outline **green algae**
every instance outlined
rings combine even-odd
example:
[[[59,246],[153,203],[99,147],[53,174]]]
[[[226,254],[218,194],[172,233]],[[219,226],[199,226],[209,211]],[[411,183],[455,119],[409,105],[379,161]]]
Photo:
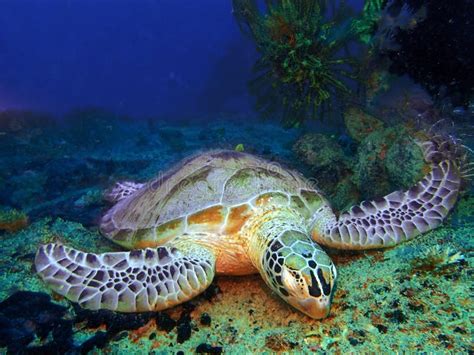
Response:
[[[401,125],[388,128],[377,130],[367,135],[361,143],[358,149],[352,180],[361,192],[363,198],[366,199],[383,196],[397,189],[407,189],[411,187],[425,175],[426,171],[426,167],[421,150],[411,137],[409,132]]]
[[[327,195],[336,209],[342,210],[354,204],[358,199],[358,194],[353,182],[347,178],[351,175],[352,163],[350,157],[346,156],[342,148],[333,137],[323,134],[312,133],[304,135],[297,140],[293,146],[293,150],[299,159],[310,167],[311,173],[316,186]]]
[[[351,107],[344,111],[344,120],[345,126],[350,136],[356,141],[360,143],[371,133],[379,130],[383,129],[383,122],[359,108],[357,107]]]
[[[20,219],[24,219],[28,217],[27,216],[24,212],[18,211],[20,210],[5,208],[7,209],[0,209],[0,224],[7,223],[12,223]]]
[[[0,207],[0,230],[6,230],[4,231],[14,232],[18,230],[22,229],[27,226],[28,221],[28,217],[26,213],[12,208]]]

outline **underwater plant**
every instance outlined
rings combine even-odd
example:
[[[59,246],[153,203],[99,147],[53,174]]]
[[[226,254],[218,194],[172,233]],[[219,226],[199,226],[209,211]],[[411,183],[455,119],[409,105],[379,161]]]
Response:
[[[356,34],[361,42],[366,44],[370,44],[375,33],[379,22],[382,16],[382,11],[386,3],[386,0],[366,0],[361,14],[359,17],[353,20],[351,25],[353,30]]]
[[[236,145],[234,149],[235,151],[239,152],[243,152],[245,149],[244,144],[240,143]]]
[[[308,118],[318,118],[330,109],[336,99],[340,99],[350,93],[348,81],[356,79],[355,59],[347,55],[347,46],[350,40],[354,39],[354,33],[347,7],[343,3],[329,16],[326,1],[302,0],[282,0],[266,1],[262,12],[257,0],[233,0],[234,14],[242,31],[253,38],[260,56],[254,66],[254,75],[249,84],[250,91],[256,98],[256,109],[265,117],[280,117],[286,127],[298,126]]]
[[[434,245],[429,247],[424,248],[416,258],[411,261],[411,267],[414,272],[422,272],[439,271],[443,269],[454,265],[460,263],[465,260],[465,258],[460,251],[457,251],[452,248],[453,247],[447,246]]]

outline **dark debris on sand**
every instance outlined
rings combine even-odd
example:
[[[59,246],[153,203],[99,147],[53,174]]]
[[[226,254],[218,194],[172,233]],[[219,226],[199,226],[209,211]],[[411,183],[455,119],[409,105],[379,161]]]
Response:
[[[117,340],[127,335],[127,331],[137,330],[147,324],[150,320],[155,319],[157,325],[160,330],[170,331],[178,325],[178,344],[186,341],[191,336],[191,319],[188,311],[184,311],[177,323],[165,313],[158,312],[142,313],[137,314],[129,313],[118,313],[106,310],[92,311],[83,309],[74,303],[71,309],[54,303],[46,293],[23,291],[19,291],[0,303],[0,347],[6,348],[9,353],[40,353],[55,354],[59,353],[78,354],[85,354],[96,348],[103,348],[112,340]],[[74,328],[95,329],[105,327],[104,331],[98,331],[81,344],[75,344],[73,338]],[[31,345],[36,342],[42,345]]]
[[[14,294],[7,299],[0,303],[0,347],[6,347],[9,353],[20,353],[25,351],[30,343],[36,338],[44,341],[52,332],[52,340],[44,345],[40,346],[36,346],[28,348],[29,352],[48,353],[63,353],[73,348],[72,333],[73,322],[64,318],[67,312],[67,308],[51,302],[50,298],[47,294],[32,292],[22,291]]]

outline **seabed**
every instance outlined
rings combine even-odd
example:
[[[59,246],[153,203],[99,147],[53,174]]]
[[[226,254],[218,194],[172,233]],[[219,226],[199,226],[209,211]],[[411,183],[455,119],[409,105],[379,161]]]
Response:
[[[185,304],[163,312],[137,315],[84,311],[49,291],[34,272],[33,259],[38,245],[56,240],[93,253],[119,249],[98,234],[96,221],[107,207],[101,193],[116,181],[123,179],[145,181],[189,154],[212,147],[231,148],[241,143],[245,150],[284,162],[292,162],[291,147],[301,132],[281,129],[277,124],[249,122],[235,119],[213,124],[196,123],[150,127],[145,123],[129,123],[130,126],[90,127],[92,140],[86,144],[62,134],[54,135],[45,130],[9,138],[10,154],[2,148],[1,165],[9,168],[1,174],[2,192],[29,221],[0,233],[0,296],[1,352],[42,351],[110,353],[144,354],[175,354],[179,352],[275,353],[420,352],[442,352],[465,353],[474,351],[472,346],[474,197],[468,194],[463,196],[443,226],[411,241],[383,251],[355,252],[330,252],[338,269],[339,278],[330,316],[322,321],[313,320],[291,308],[269,290],[258,275],[242,277],[218,277],[204,294]],[[2,213],[11,213],[4,205]],[[101,129],[110,130],[106,137]]]

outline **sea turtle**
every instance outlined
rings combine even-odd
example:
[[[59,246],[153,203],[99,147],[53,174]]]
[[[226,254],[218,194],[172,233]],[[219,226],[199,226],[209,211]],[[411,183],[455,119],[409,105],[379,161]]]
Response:
[[[97,254],[82,252],[57,243],[40,246],[35,259],[36,270],[44,281],[56,292],[88,309],[107,309],[122,312],[139,312],[163,310],[191,299],[206,289],[216,274],[243,275],[258,273],[272,290],[292,306],[313,318],[320,319],[328,315],[337,275],[332,261],[320,246],[342,249],[366,249],[392,246],[439,226],[455,203],[459,191],[461,179],[459,161],[438,151],[439,145],[432,141],[421,144],[427,162],[431,163],[431,171],[417,184],[406,192],[398,191],[370,202],[365,201],[336,218],[328,202],[311,182],[298,173],[252,155],[241,152],[220,150],[204,153],[187,159],[168,172],[145,184],[122,183],[109,194],[117,202],[101,219],[100,230],[103,235],[130,251]]]

